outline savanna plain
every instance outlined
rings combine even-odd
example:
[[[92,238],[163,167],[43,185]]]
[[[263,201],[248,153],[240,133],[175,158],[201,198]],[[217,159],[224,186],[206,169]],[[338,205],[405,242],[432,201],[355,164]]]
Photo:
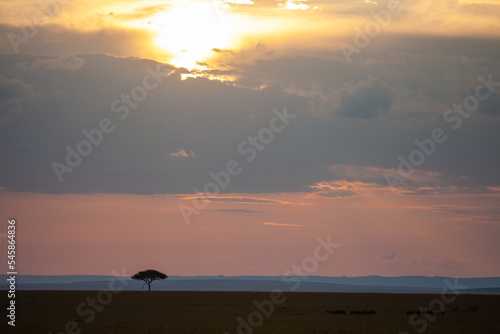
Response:
[[[208,333],[245,333],[279,334],[308,333],[385,333],[465,333],[469,334],[500,333],[500,295],[458,295],[452,303],[445,304],[444,315],[406,315],[408,310],[428,309],[433,300],[440,299],[440,295],[420,294],[327,293],[298,293],[284,292],[280,297],[281,304],[273,304],[269,316],[262,316],[263,322],[258,326],[239,326],[238,317],[248,323],[248,316],[258,310],[254,303],[270,300],[270,292],[219,292],[125,291],[115,294],[109,303],[93,314],[93,320],[87,306],[83,307],[78,315],[77,307],[88,298],[95,298],[98,291],[17,291],[16,296],[16,327],[8,326],[6,320],[2,321],[2,333],[173,333]],[[328,314],[327,309],[345,311],[346,314]],[[351,314],[351,311],[372,311],[377,314]],[[253,319],[255,325],[260,320],[258,316]]]

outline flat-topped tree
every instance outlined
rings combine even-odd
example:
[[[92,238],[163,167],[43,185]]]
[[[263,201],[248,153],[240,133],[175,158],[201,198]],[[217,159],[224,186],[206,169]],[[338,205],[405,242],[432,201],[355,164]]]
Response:
[[[155,280],[162,280],[168,278],[168,276],[167,275],[155,270],[149,269],[147,270],[138,272],[138,273],[130,277],[135,280],[141,280],[145,282],[148,286],[148,291],[151,291],[151,283]]]

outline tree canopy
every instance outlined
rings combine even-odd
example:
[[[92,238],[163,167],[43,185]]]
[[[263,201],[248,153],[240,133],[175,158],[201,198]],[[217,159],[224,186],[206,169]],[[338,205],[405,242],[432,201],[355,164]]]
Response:
[[[160,272],[152,269],[147,269],[149,270],[141,271],[130,277],[133,279],[136,280],[141,280],[145,282],[148,286],[148,290],[151,291],[151,283],[155,280],[162,280],[167,278],[169,277],[165,274]]]

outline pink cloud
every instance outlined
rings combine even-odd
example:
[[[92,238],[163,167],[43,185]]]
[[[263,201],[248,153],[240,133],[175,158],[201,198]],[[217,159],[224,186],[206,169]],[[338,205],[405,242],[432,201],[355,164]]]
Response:
[[[283,227],[302,227],[305,225],[291,224],[284,223],[266,222],[261,223],[264,225],[278,226]]]
[[[191,150],[188,154],[184,149],[179,149],[175,152],[171,153],[169,153],[170,156],[177,157],[186,158],[195,157],[195,153],[192,151]]]

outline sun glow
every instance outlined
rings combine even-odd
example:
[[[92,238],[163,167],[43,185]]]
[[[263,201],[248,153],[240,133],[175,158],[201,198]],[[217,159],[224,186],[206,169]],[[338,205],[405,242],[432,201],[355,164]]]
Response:
[[[157,36],[154,43],[160,48],[173,56],[169,62],[177,66],[181,66],[190,69],[199,68],[196,63],[204,60],[213,55],[212,49],[216,48],[221,49],[225,49],[235,45],[235,38],[240,30],[241,20],[236,20],[236,17],[222,11],[223,9],[216,6],[211,3],[184,3],[175,5],[167,12],[159,14],[151,19],[151,25],[157,32]]]

